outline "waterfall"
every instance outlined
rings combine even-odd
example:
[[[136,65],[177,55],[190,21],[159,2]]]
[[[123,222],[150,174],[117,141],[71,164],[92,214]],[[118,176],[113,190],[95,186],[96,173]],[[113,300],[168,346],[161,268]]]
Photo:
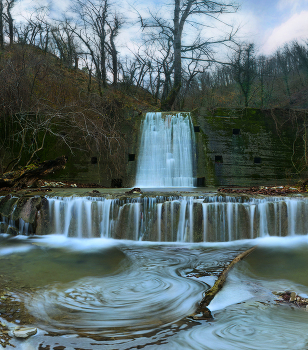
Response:
[[[48,228],[48,232],[43,230],[42,234],[52,233],[61,234],[68,237],[85,238],[97,237],[149,241],[174,242],[222,242],[268,236],[284,236],[307,235],[308,231],[306,220],[308,213],[308,198],[283,198],[279,197],[253,198],[207,195],[209,196],[164,196],[115,199],[100,197],[56,197],[46,198],[47,205],[41,208],[37,216],[37,222],[32,224],[26,222],[14,215],[15,206],[9,218],[0,214],[0,233],[13,232],[26,235],[35,232],[35,227]]]
[[[195,187],[194,170],[194,146],[195,142],[192,122],[189,113],[179,113],[175,115],[158,113],[147,113],[144,121],[141,126],[141,139],[137,165],[136,182],[136,187]]]

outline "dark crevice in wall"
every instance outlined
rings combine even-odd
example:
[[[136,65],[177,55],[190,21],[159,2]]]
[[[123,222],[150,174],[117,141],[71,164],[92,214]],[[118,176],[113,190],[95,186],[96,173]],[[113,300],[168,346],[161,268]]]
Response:
[[[128,161],[135,161],[135,154],[129,154],[128,157]]]
[[[223,163],[223,157],[220,155],[216,155],[215,158],[215,163]]]

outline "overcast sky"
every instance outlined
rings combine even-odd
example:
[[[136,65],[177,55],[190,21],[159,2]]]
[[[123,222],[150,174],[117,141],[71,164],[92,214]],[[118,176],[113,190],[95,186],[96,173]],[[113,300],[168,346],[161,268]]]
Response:
[[[300,40],[304,39],[308,40],[308,0],[241,0],[242,4],[240,12],[243,14],[243,30],[246,35],[251,35],[251,37],[256,43],[261,53],[270,54],[285,43],[296,39]]]
[[[237,14],[230,15],[228,21],[240,26],[239,36],[244,40],[255,43],[259,53],[266,54],[271,54],[279,47],[283,46],[287,42],[291,41],[295,39],[302,40],[308,39],[308,0],[236,0],[240,4],[240,8]],[[124,15],[128,18],[134,18],[133,7],[137,8],[141,11],[146,11],[147,7],[159,9],[164,0],[112,0],[118,6],[119,12],[124,11]],[[39,4],[47,4],[47,0],[21,0],[15,8],[15,12],[24,15],[30,10],[32,6]],[[123,46],[138,36],[136,32],[139,28],[130,26],[122,30],[122,36],[121,41]],[[53,7],[53,14],[61,11],[65,11],[69,0],[51,0]]]

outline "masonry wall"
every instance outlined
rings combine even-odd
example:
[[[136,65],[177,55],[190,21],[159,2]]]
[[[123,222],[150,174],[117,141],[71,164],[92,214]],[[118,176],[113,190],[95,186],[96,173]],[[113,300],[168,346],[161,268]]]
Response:
[[[218,109],[211,111],[200,109],[193,112],[194,124],[199,126],[200,131],[196,133],[199,154],[198,171],[198,177],[204,180],[206,185],[225,185],[242,186],[291,184],[298,181],[299,176],[293,164],[300,166],[300,160],[303,149],[301,138],[296,139],[297,127],[286,115],[279,116],[286,119],[279,127],[269,111],[263,111],[256,109]]]
[[[263,111],[256,109],[223,109],[219,108],[212,111],[201,108],[192,112],[192,117],[195,131],[196,143],[195,151],[196,171],[199,186],[231,186],[276,185],[295,183],[299,177],[297,170],[301,168],[301,159],[304,154],[303,134],[297,135],[300,123],[303,123],[303,118],[292,120],[288,118],[287,112],[280,112],[282,123],[278,126],[270,111]],[[50,176],[49,180],[65,181],[85,183],[96,183],[108,187],[133,187],[135,183],[136,170],[138,159],[139,149],[140,127],[144,116],[135,112],[130,112],[122,126],[122,134],[125,141],[119,166],[119,170],[115,171],[108,154],[101,154],[97,152],[75,149],[71,152],[66,145],[57,144],[57,139],[49,138],[45,149],[39,152],[39,156],[42,161],[64,155],[68,155],[68,162],[65,169]],[[82,144],[80,149],[86,149]]]

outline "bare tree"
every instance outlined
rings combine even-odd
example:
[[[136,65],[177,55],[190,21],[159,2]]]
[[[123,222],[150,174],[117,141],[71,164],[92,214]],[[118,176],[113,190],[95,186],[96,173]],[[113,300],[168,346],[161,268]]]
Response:
[[[268,106],[271,102],[273,95],[276,79],[277,81],[277,70],[275,70],[275,60],[272,58],[261,55],[261,56],[256,59],[256,63],[258,74],[258,81],[260,88],[260,107],[262,108]]]
[[[308,76],[308,41],[306,41],[306,45],[301,44],[297,41],[293,41],[292,45],[290,50],[294,58],[296,58],[297,62],[296,66],[300,69],[305,70],[303,71],[307,74],[305,75]]]
[[[211,21],[218,21],[224,23],[219,17],[224,14],[233,12],[237,10],[237,6],[231,3],[220,1],[214,1],[206,0],[202,1],[196,0],[174,0],[172,6],[173,12],[169,19],[162,18],[157,14],[151,14],[151,18],[147,19],[140,17],[141,24],[144,30],[150,30],[154,35],[152,34],[154,41],[159,37],[172,44],[173,65],[172,69],[173,73],[173,84],[172,89],[169,94],[167,106],[171,107],[180,89],[182,82],[182,63],[184,59],[188,63],[192,61],[203,62],[210,62],[215,60],[214,55],[213,46],[219,44],[225,44],[233,39],[235,34],[234,29],[230,26],[230,34],[221,38],[210,38],[204,39],[200,34],[201,30],[212,25]],[[183,40],[185,27],[189,27],[199,33],[194,37],[190,35],[194,39],[189,42],[187,38]],[[203,19],[200,22],[198,16]],[[203,21],[206,17],[207,21]]]
[[[112,21],[107,21],[107,24],[109,28],[109,44],[107,41],[106,46],[111,57],[112,64],[113,80],[113,85],[116,86],[118,81],[118,52],[116,48],[115,39],[118,35],[119,34],[119,30],[121,27],[123,23],[123,21],[118,14],[115,13],[113,17]]]
[[[283,81],[284,81],[287,95],[289,100],[291,99],[290,82],[290,73],[292,69],[292,57],[289,49],[286,45],[283,50],[278,50],[276,53],[276,58],[278,66],[280,69]]]
[[[80,16],[81,24],[80,22],[81,28],[78,26],[72,28],[83,44],[86,48],[87,53],[90,55],[95,67],[97,77],[100,85],[102,82],[103,87],[107,87],[106,52],[106,39],[107,35],[106,30],[109,5],[107,0],[75,0],[74,10]],[[101,93],[101,84],[99,89]]]
[[[78,44],[74,32],[71,28],[71,24],[66,19],[64,22],[60,22],[58,26],[53,26],[50,31],[52,36],[54,45],[55,45],[55,49],[58,55],[64,64],[69,68],[73,68],[73,65],[77,70],[78,66]]]
[[[14,39],[14,23],[11,11],[14,6],[16,1],[14,0],[6,0],[6,13],[4,13],[4,17],[7,22],[8,26],[9,44],[12,45],[13,45]]]
[[[254,54],[254,44],[250,44],[244,45],[240,45],[237,50],[232,60],[231,67],[233,73],[233,77],[235,81],[239,84],[241,90],[244,96],[244,103],[245,107],[248,107],[253,83],[257,75],[255,55]]]
[[[57,144],[72,152],[77,149],[93,153],[103,154],[107,158],[111,173],[115,174],[124,170],[125,158],[125,142],[121,133],[121,125],[124,119],[124,108],[125,100],[121,98],[115,98],[111,90],[105,92],[103,98],[94,93],[87,94],[86,83],[77,84],[71,83],[76,81],[73,74],[61,74],[65,69],[55,69],[55,64],[59,60],[53,55],[47,55],[41,50],[34,49],[28,45],[15,45],[9,50],[3,52],[3,58],[0,62],[0,78],[3,83],[0,87],[0,121],[1,127],[0,150],[0,171],[11,170],[21,165],[30,165],[44,155],[44,150]]]
[[[10,45],[12,45],[14,41],[14,21],[12,15],[12,8],[13,8],[15,4],[15,0],[0,0],[0,48],[2,49],[4,48],[5,38],[6,24],[7,26],[7,33],[9,37],[9,41]]]
[[[0,0],[0,47],[3,51],[4,45],[4,7],[3,0]]]

